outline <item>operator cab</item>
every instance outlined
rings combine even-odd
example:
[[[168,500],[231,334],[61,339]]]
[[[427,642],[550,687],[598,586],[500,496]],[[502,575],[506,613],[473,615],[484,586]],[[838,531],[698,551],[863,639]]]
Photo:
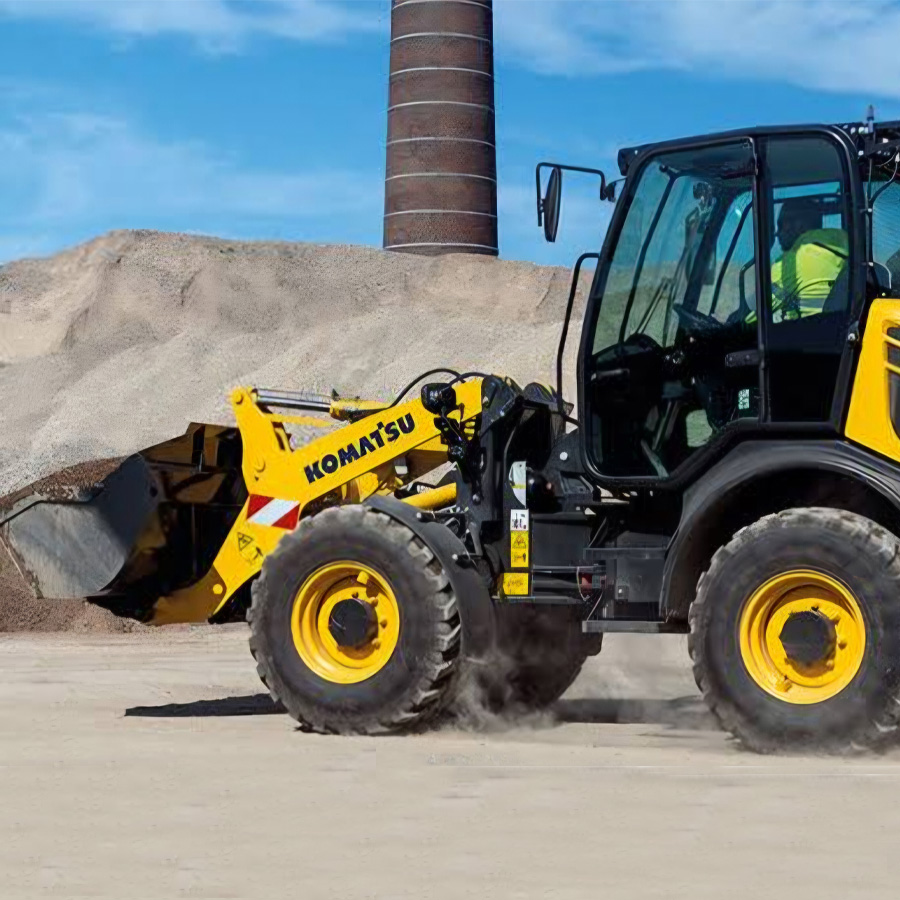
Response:
[[[742,434],[795,429],[839,434],[852,367],[851,347],[866,293],[866,235],[855,228],[853,211],[864,199],[855,143],[845,129],[821,126],[798,129],[771,129],[677,141],[621,151],[618,162],[625,180],[600,258],[590,294],[579,354],[579,414],[586,467],[600,483],[664,483],[688,477]],[[882,289],[890,289],[893,268],[900,273],[900,187],[882,175],[887,192],[876,204],[876,244],[883,259],[872,277]],[[560,176],[542,206],[554,219],[548,237],[555,236]],[[611,194],[603,178],[600,196]]]
[[[834,384],[849,324],[849,278],[834,278],[817,308],[802,309],[795,276],[790,295],[775,300],[775,275],[786,252],[772,233],[764,252],[756,254],[760,231],[754,201],[756,159],[753,142],[742,141],[688,149],[645,153],[626,189],[618,238],[594,288],[597,300],[587,333],[591,341],[583,360],[588,442],[597,470],[608,477],[665,477],[731,429],[752,427],[761,419],[827,423],[833,395],[814,386]],[[762,200],[769,222],[777,222],[779,206],[801,195],[819,213],[819,224],[846,236],[844,176],[838,149],[822,137],[772,141],[766,159],[771,187]],[[767,281],[766,315],[771,409],[761,411],[759,282]],[[838,269],[846,273],[847,251]]]

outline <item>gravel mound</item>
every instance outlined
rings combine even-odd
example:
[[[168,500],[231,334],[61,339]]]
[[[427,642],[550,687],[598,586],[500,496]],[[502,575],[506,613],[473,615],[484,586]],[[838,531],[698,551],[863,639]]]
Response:
[[[551,381],[560,326],[568,291],[569,273],[563,269],[463,255],[426,258],[354,246],[235,241],[144,231],[116,231],[50,258],[15,261],[0,268],[0,395],[4,399],[0,436],[0,495],[17,494],[61,469],[89,462],[85,478],[97,479],[92,461],[111,461],[183,432],[189,421],[232,423],[227,394],[240,384],[387,399],[418,374],[439,365],[509,375],[523,384],[530,380]],[[52,614],[39,602],[23,613],[22,584],[0,550],[0,630],[13,626],[70,628],[85,621],[83,603]],[[577,327],[568,340],[572,360],[578,340]],[[581,302],[572,320],[581,320]],[[91,615],[107,616],[90,606]]]
[[[102,608],[80,599],[59,599],[49,600],[37,599],[15,566],[2,544],[0,544],[0,632],[88,632],[119,633],[128,632],[145,627],[136,622],[118,617]]]

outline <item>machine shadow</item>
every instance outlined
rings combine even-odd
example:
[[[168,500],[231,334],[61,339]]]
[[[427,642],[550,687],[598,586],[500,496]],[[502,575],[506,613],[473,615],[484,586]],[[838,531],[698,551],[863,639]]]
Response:
[[[268,694],[261,694],[230,697],[208,700],[201,700],[183,703],[171,703],[155,706],[136,706],[127,708],[123,715],[127,717],[172,718],[211,717],[225,717],[284,714],[283,708],[274,702]]]
[[[653,699],[564,699],[557,702],[552,710],[555,720],[561,724],[637,724],[660,725],[677,729],[703,731],[720,729],[718,724],[699,696],[685,696],[667,700]]]
[[[635,699],[561,699],[552,708],[546,727],[565,724],[644,724],[659,725],[686,730],[716,730],[718,726],[699,697],[686,696],[667,700]],[[168,718],[207,718],[284,714],[283,708],[272,700],[267,693],[179,703],[128,707],[123,714],[127,717]],[[515,725],[515,718],[511,718],[509,724]]]

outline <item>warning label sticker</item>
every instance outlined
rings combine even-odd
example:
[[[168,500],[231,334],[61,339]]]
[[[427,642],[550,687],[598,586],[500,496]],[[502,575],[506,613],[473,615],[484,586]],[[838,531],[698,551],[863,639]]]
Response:
[[[237,532],[237,541],[239,553],[246,562],[253,564],[263,555],[252,536],[245,533]]]
[[[528,532],[521,531],[511,532],[510,541],[510,555],[512,568],[527,568],[529,564],[529,537]]]
[[[527,532],[529,529],[529,510],[511,510],[510,515],[510,530],[514,532],[517,531],[523,531]]]
[[[528,594],[528,581],[529,577],[527,573],[505,573],[503,577],[503,593],[508,596],[523,596]]]

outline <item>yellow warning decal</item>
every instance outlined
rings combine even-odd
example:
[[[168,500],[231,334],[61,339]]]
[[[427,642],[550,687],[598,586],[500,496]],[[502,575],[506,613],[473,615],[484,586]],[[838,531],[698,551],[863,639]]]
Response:
[[[528,568],[529,562],[529,536],[528,532],[511,532],[510,539],[510,552],[511,564],[513,568]]]
[[[505,573],[503,577],[503,591],[506,596],[523,596],[528,594],[528,581],[529,577],[527,573]]]
[[[237,536],[238,551],[245,561],[249,563],[254,563],[258,557],[263,555],[252,536],[238,531]]]

